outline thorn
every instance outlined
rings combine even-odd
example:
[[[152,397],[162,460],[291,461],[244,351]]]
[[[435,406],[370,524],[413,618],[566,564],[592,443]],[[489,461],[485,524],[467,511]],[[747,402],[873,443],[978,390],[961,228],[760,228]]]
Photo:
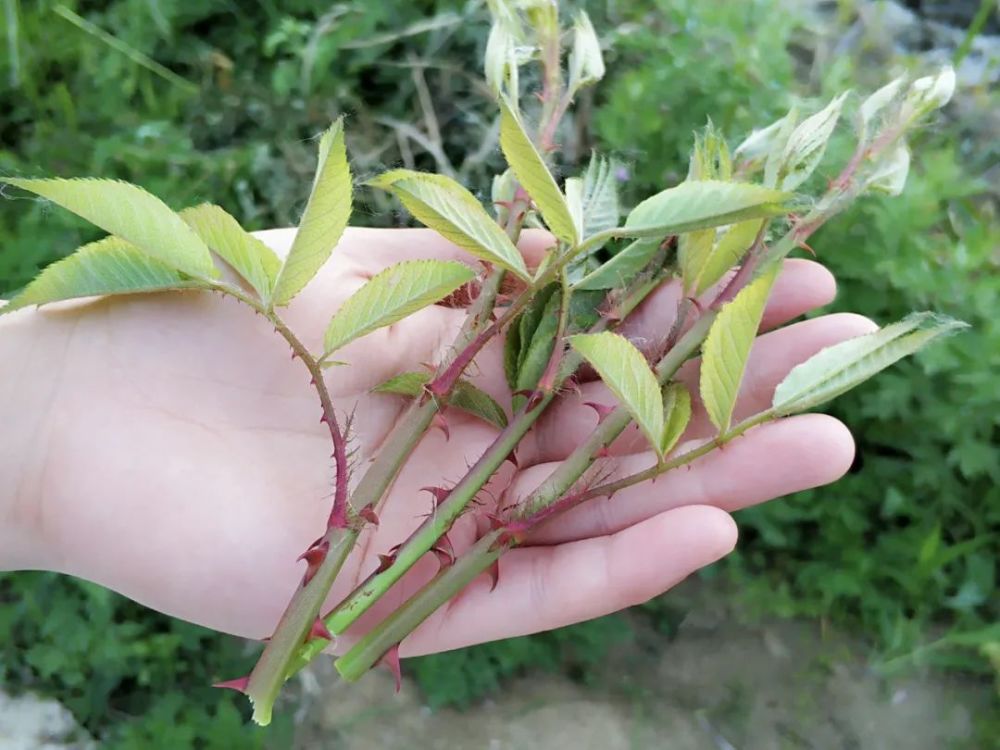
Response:
[[[321,618],[317,616],[310,629],[307,640],[312,640],[317,638],[321,638],[328,641],[334,641],[335,639],[333,635],[329,630]]]
[[[808,244],[804,241],[800,241],[798,244],[798,247],[807,251],[815,258],[817,255],[816,251]]]
[[[584,405],[593,409],[597,414],[599,424],[610,414],[615,410],[615,407],[594,402],[584,402]]]
[[[378,554],[379,561],[379,565],[375,572],[377,574],[389,569],[394,563],[396,558],[395,554],[389,553],[391,554]]]
[[[305,560],[307,564],[307,568],[303,578],[302,585],[306,587],[324,561],[329,549],[329,542],[321,539],[319,539],[303,553],[296,560]]]
[[[438,411],[433,417],[431,426],[440,429],[444,434],[446,442],[450,440],[450,429],[444,416]]]
[[[497,588],[499,577],[499,559],[496,559],[491,565],[488,572],[491,578],[491,583],[490,592],[493,592]]]
[[[451,491],[442,487],[434,486],[421,487],[421,491],[429,492],[433,498],[434,510],[436,511],[438,506],[449,497]]]
[[[389,649],[381,658],[379,663],[387,667],[393,675],[395,679],[395,690],[398,694],[401,688],[401,667],[399,655],[399,643]]]
[[[607,446],[602,446],[599,450],[594,453],[594,458],[609,458],[613,456]]]
[[[497,515],[493,513],[485,513],[485,517],[489,522],[491,531],[495,531],[500,528],[503,527],[505,522]]]
[[[229,680],[218,682],[213,684],[212,687],[230,689],[235,690],[242,693],[246,693],[249,679],[249,675]]]
[[[326,423],[328,422],[327,415],[324,413],[320,418],[319,422],[322,424],[322,423]]]
[[[357,514],[362,518],[377,527],[379,526],[379,517],[371,506],[366,506]]]
[[[565,392],[572,393],[578,396],[582,394],[581,387],[574,377],[570,377],[565,380],[562,385],[562,390]]]
[[[437,543],[431,550],[437,556],[439,564],[442,569],[451,565],[455,562],[456,558],[453,546],[450,541],[446,533],[439,538]]]
[[[685,297],[695,308],[700,316],[704,313],[704,309],[696,297],[692,296]]]
[[[519,468],[519,462],[516,455],[516,449],[512,449],[512,451],[508,455],[505,460],[511,462],[515,468]]]

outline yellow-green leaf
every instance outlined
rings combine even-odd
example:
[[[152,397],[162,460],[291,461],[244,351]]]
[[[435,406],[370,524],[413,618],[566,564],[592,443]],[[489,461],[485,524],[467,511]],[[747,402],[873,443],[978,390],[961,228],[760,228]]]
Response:
[[[204,283],[191,278],[143,253],[129,243],[117,237],[108,237],[81,247],[71,255],[46,267],[27,287],[8,304],[0,309],[0,314],[6,314],[20,308],[76,298],[204,287]]]
[[[285,305],[301,291],[328,259],[347,226],[352,206],[352,186],[350,169],[347,160],[342,118],[325,132],[320,141],[318,164],[311,193],[290,250],[274,284],[273,301],[274,305]]]
[[[701,397],[710,418],[721,434],[728,430],[749,355],[778,269],[776,264],[773,268],[742,289],[733,300],[724,306],[712,326],[703,347],[700,383]]]
[[[282,263],[270,247],[243,229],[236,219],[219,206],[212,204],[202,204],[181,211],[179,215],[201,238],[209,247],[227,263],[257,292],[261,299],[268,299]]]
[[[522,256],[504,231],[489,216],[477,199],[459,183],[447,176],[399,169],[382,174],[367,184],[395,194],[416,219],[475,256],[514,272],[523,279],[531,280]]]
[[[448,401],[449,405],[481,419],[501,429],[507,426],[507,416],[502,407],[488,394],[465,379],[461,379],[456,382]],[[432,376],[426,372],[404,372],[384,382],[372,389],[372,393],[381,393],[415,397],[420,395]]]
[[[87,220],[106,231],[127,241],[141,251],[169,266],[194,277],[213,277],[217,276],[208,247],[184,221],[158,198],[139,187],[125,182],[103,179],[35,179],[3,178],[6,182],[44,197]]]
[[[623,286],[640,272],[653,258],[660,246],[661,242],[658,238],[635,240],[605,263],[591,272],[572,287],[576,290],[587,290],[608,289]]]
[[[677,443],[686,429],[691,417],[692,411],[690,394],[686,387],[679,383],[674,383],[663,390],[664,416],[664,429],[660,447],[661,455],[667,454]]]
[[[664,409],[660,388],[655,375],[641,352],[623,336],[609,331],[591,334],[579,334],[569,338],[572,347],[594,367],[604,383],[627,410],[646,436],[654,450],[661,456],[664,434]]]
[[[927,312],[911,314],[901,321],[869,334],[854,338],[824,349],[791,370],[775,390],[773,407],[777,413],[782,415],[805,411],[832,399],[856,386],[902,358],[917,351],[935,339],[955,333],[968,327],[966,323]]]
[[[696,295],[702,293],[722,278],[740,259],[744,253],[753,243],[762,223],[759,219],[735,223],[719,235],[715,230],[703,230],[682,236],[680,246],[680,258],[685,287]]]
[[[656,194],[641,202],[628,216],[624,227],[629,237],[660,237],[714,227],[742,221],[779,215],[787,211],[791,194],[754,184],[708,180],[685,182]]]
[[[553,234],[571,245],[575,245],[579,239],[573,219],[563,195],[547,166],[524,129],[522,124],[505,97],[500,98],[501,111],[500,144],[505,157],[512,170],[539,210],[546,224]]]
[[[389,267],[373,277],[347,299],[330,321],[324,337],[324,358],[349,342],[382,327],[392,324],[420,309],[440,300],[474,278],[475,274],[467,265],[453,261],[416,260],[402,262]]]

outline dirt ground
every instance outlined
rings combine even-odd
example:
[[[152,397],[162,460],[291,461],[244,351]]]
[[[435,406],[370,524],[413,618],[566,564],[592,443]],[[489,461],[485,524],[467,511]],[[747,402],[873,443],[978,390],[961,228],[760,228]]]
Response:
[[[503,694],[465,711],[432,711],[423,705],[417,688],[407,683],[397,696],[388,673],[377,670],[352,687],[336,681],[329,663],[321,665],[308,677],[296,747],[354,750],[453,749],[519,750],[523,749],[628,750],[650,748],[673,750],[942,750],[953,748],[992,750],[970,740],[975,717],[991,709],[991,687],[987,682],[915,675],[887,682],[865,664],[862,645],[810,622],[778,621],[751,624],[739,621],[707,598],[689,612],[675,638],[652,651],[634,644],[615,653],[603,667],[595,685],[582,686],[562,676],[531,676],[510,682]]]

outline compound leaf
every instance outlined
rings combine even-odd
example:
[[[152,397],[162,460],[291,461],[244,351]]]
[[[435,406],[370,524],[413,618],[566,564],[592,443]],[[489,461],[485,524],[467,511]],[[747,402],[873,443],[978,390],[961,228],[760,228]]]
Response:
[[[135,293],[205,287],[204,283],[191,278],[145,254],[126,241],[112,236],[83,246],[70,256],[49,265],[8,304],[0,309],[1,315],[23,307],[91,296]]]
[[[906,356],[917,351],[935,339],[955,333],[968,327],[966,323],[928,312],[911,314],[902,320],[872,333],[851,339],[824,349],[793,369],[777,387],[773,400],[773,409],[779,414],[784,415],[804,411],[824,403],[849,390]]]
[[[531,278],[521,255],[508,236],[488,214],[476,198],[460,184],[447,176],[399,169],[382,174],[367,184],[395,194],[417,220],[477,257],[511,271],[527,281]]]
[[[572,347],[592,365],[606,385],[628,411],[645,435],[656,452],[662,457],[662,448],[664,436],[664,412],[663,401],[657,379],[642,353],[623,336],[610,332],[579,334],[569,338]]]
[[[219,206],[212,204],[202,204],[182,211],[178,214],[211,249],[225,261],[257,292],[261,299],[268,299],[282,263],[270,247],[243,229],[236,219]]]
[[[476,276],[468,266],[454,261],[415,260],[402,262],[389,267],[373,277],[347,299],[331,319],[324,336],[324,358],[346,344],[377,329],[394,323],[422,308],[439,301]]]
[[[320,141],[318,164],[311,193],[290,250],[274,284],[273,305],[287,305],[309,282],[330,256],[347,226],[352,206],[352,185],[350,169],[347,160],[342,119],[338,119],[323,135]]]
[[[742,289],[733,300],[723,307],[710,330],[703,347],[700,381],[701,397],[710,418],[721,434],[728,430],[751,348],[757,333],[769,293],[777,274],[777,265]]]
[[[80,216],[108,232],[121,238],[155,259],[190,276],[212,278],[218,275],[207,246],[183,220],[158,198],[139,187],[125,182],[103,179],[35,179],[3,178],[6,182],[41,196]]]

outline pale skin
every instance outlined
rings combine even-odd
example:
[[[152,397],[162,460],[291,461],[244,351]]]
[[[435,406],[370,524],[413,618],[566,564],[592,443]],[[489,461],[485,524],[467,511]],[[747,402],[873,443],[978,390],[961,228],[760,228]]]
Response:
[[[90,579],[165,613],[237,635],[256,639],[270,634],[305,568],[295,558],[323,531],[333,480],[329,438],[307,372],[263,318],[219,294],[189,292],[106,299],[17,312],[0,319],[0,570],[46,569]],[[854,448],[849,432],[838,420],[814,413],[763,425],[690,466],[606,499],[596,499],[533,531],[527,544],[503,556],[496,590],[483,575],[402,643],[403,657],[554,628],[601,615],[647,600],[729,553],[737,541],[732,511],[836,480],[850,467]],[[350,365],[327,370],[327,381],[341,414],[355,409],[355,471],[360,471],[404,407],[403,399],[366,392],[382,380],[444,357],[465,312],[436,306],[348,346],[338,356]],[[838,313],[791,324],[795,317],[832,301],[836,287],[828,271],[812,261],[789,260],[776,283],[741,393],[737,419],[768,407],[773,389],[789,369],[823,347],[875,329],[871,320]],[[450,441],[437,429],[426,436],[396,482],[379,514],[381,526],[367,528],[330,596],[333,603],[377,566],[377,557],[412,531],[432,506],[424,486],[454,483],[489,444],[495,428],[449,410]],[[282,315],[314,352],[331,312],[366,279],[390,263],[409,258],[470,259],[429,230],[350,229],[320,273]],[[584,382],[579,393],[567,392],[539,422],[519,452],[520,469],[506,463],[482,507],[523,497],[596,426],[596,413],[582,402],[615,403],[600,382]],[[626,324],[626,333],[640,344],[665,334],[672,322],[679,292],[669,283],[653,294]],[[357,625],[358,633],[414,592],[438,567],[430,555]],[[471,373],[477,385],[508,401],[499,340],[482,352]],[[650,464],[637,432],[626,432],[614,447],[624,474]],[[486,524],[473,512],[460,518],[450,537],[459,554]],[[713,434],[703,411],[698,408],[678,451]],[[528,232],[521,245],[530,265],[550,243],[542,232]],[[260,235],[280,253],[287,251],[293,230],[274,230]],[[681,370],[686,383],[697,386],[697,362]],[[334,647],[342,652],[355,635],[348,633]]]

